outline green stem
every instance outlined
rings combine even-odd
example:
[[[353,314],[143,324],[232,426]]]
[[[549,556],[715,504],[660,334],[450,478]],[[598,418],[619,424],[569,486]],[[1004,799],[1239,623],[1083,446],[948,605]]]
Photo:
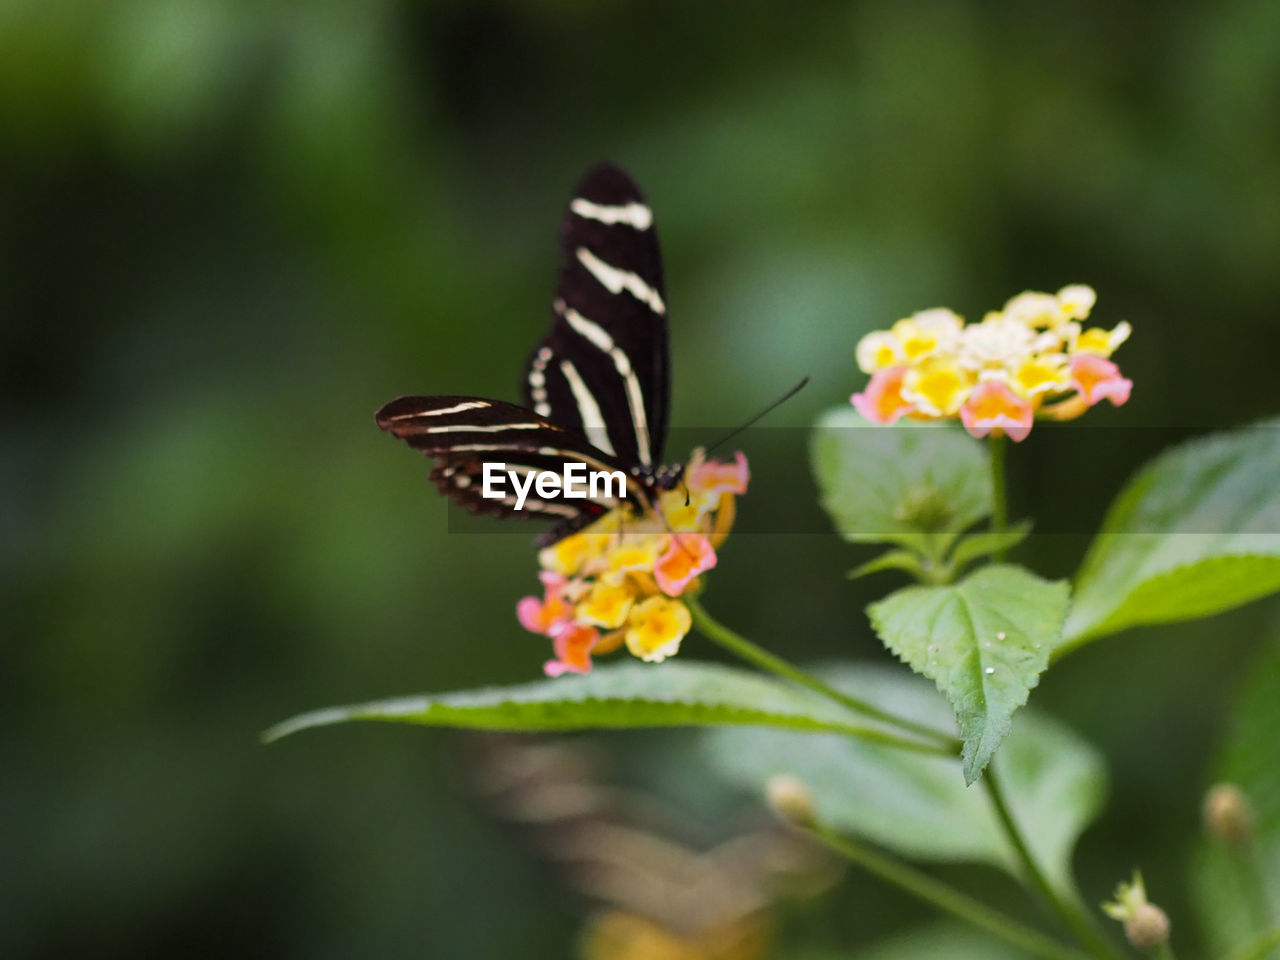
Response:
[[[874,875],[940,910],[996,936],[1031,955],[1048,960],[1087,960],[1087,955],[1061,945],[1037,931],[989,907],[981,902],[914,868],[859,842],[840,835],[821,825],[813,827],[813,833],[832,850]]]
[[[992,506],[991,529],[993,533],[1003,533],[1007,526],[1007,508],[1005,466],[1005,451],[1006,443],[1004,435],[992,433],[988,439],[992,492]],[[1000,562],[1004,560],[1007,552],[1004,548],[994,553],[994,560]]]
[[[1266,888],[1267,886],[1256,841],[1250,839],[1242,846],[1234,850],[1231,855],[1247,892],[1249,907],[1256,930],[1263,931],[1268,930],[1272,924],[1270,903]]]
[[[704,636],[741,659],[768,672],[801,685],[822,695],[857,713],[876,719],[937,744],[942,748],[932,751],[949,756],[959,755],[960,741],[943,732],[881,709],[867,702],[838,690],[753,643],[717,621],[693,597],[687,596],[680,598],[690,612],[694,625]],[[913,746],[918,749],[924,745],[912,741]]]
[[[1247,944],[1239,950],[1229,955],[1228,960],[1262,960],[1269,955],[1270,951],[1280,946],[1280,928],[1270,931],[1251,943]]]
[[[1079,906],[1061,897],[1051,884],[1033,854],[1008,805],[994,769],[989,767],[983,777],[984,786],[1001,826],[1020,860],[1027,878],[1048,907],[1059,916],[1079,941],[1097,957],[1123,960],[1124,954],[1105,939],[1092,920]]]
[[[1155,948],[1154,955],[1158,960],[1176,960],[1176,957],[1168,941]]]

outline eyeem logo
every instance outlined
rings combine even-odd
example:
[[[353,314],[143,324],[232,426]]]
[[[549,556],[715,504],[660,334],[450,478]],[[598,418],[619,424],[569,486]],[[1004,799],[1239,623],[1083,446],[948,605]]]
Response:
[[[505,489],[508,479],[514,494],[513,509],[521,510],[532,489],[540,499],[549,500],[554,498],[606,500],[611,498],[621,500],[626,494],[626,475],[620,471],[587,470],[586,464],[579,462],[564,463],[561,475],[549,470],[539,471],[526,468],[508,470],[505,463],[483,462],[481,496],[486,499],[510,502],[511,496]]]

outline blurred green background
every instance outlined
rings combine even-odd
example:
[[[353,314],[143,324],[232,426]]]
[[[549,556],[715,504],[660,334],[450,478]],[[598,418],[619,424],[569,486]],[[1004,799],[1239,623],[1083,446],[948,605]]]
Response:
[[[548,316],[556,223],[575,177],[601,157],[627,165],[647,190],[662,229],[673,318],[674,425],[708,430],[736,422],[807,372],[815,382],[771,422],[801,427],[863,382],[852,361],[857,337],[916,309],[945,303],[973,318],[1017,291],[1084,280],[1098,287],[1100,321],[1131,320],[1136,334],[1118,358],[1137,386],[1128,407],[1096,413],[1090,426],[1215,428],[1280,411],[1273,359],[1280,347],[1280,6],[1271,0],[1182,3],[897,3],[275,2],[219,0],[0,1],[0,557],[4,608],[0,663],[0,951],[2,956],[567,957],[578,926],[573,904],[467,792],[458,769],[465,742],[445,732],[381,727],[326,731],[264,749],[257,732],[290,713],[322,704],[536,677],[547,650],[515,625],[513,603],[536,584],[527,530],[492,536],[451,535],[422,461],[377,433],[371,412],[400,392],[516,395],[520,365]],[[1161,903],[1189,918],[1179,877],[1227,705],[1275,613],[1262,603],[1201,625],[1142,631],[1077,653],[1047,676],[1036,698],[1107,751],[1115,799],[1079,852],[1085,895],[1096,902],[1135,864],[1164,879]],[[885,658],[860,611],[891,579],[846,583],[842,572],[867,555],[826,536],[752,536],[729,542],[707,599],[723,618],[790,657]],[[1014,456],[1017,512],[1098,520],[1111,493],[1148,452],[1137,442],[1050,458],[1036,436]],[[812,909],[830,942],[849,949],[921,923],[924,912],[858,875]],[[741,510],[820,524],[806,463],[768,447],[749,449],[757,486]],[[1070,573],[1086,539],[1035,537],[1024,555],[1049,574]],[[653,764],[658,737],[602,738],[622,771]],[[1009,883],[976,867],[949,875],[999,900]]]

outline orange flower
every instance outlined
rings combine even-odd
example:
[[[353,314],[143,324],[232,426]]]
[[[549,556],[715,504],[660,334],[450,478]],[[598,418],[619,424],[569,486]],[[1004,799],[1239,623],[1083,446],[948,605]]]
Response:
[[[904,378],[909,368],[905,366],[896,366],[876,371],[864,392],[854,394],[850,399],[852,404],[864,418],[872,422],[882,424],[892,424],[905,414],[914,410],[913,405],[902,397],[902,387]]]
[[[1087,353],[1073,357],[1070,366],[1072,384],[1089,405],[1093,405],[1105,398],[1118,407],[1128,401],[1132,386],[1132,381],[1122,377],[1116,364],[1097,355]]]
[[[601,638],[596,628],[569,622],[552,637],[555,659],[545,662],[544,671],[550,677],[559,676],[567,672],[583,674],[591,671],[591,652]]]
[[[1131,335],[1130,325],[1122,322],[1109,331],[1098,327],[1081,330],[1097,299],[1091,287],[1079,284],[1065,286],[1055,294],[1028,291],[1011,298],[1000,311],[988,312],[980,322],[965,325],[960,317],[943,308],[923,311],[864,337],[856,350],[859,367],[872,376],[865,390],[850,397],[853,405],[868,421],[890,425],[906,414],[915,419],[959,419],[973,436],[1007,435],[1016,441],[1026,438],[1036,417],[1071,420],[1105,397],[1117,406],[1127,401],[1132,385],[1108,358]]]
[[[1008,435],[1013,441],[1020,441],[1027,436],[1032,426],[1033,412],[1031,404],[1020,398],[1005,384],[997,381],[988,381],[977,385],[960,411],[963,425],[973,436],[981,438],[991,433],[998,435]]]
[[[699,576],[717,565],[717,550],[731,530],[735,513],[735,495],[745,493],[750,479],[748,460],[739,452],[731,462],[708,460],[699,449],[689,461],[683,486],[660,494],[657,506],[639,514],[625,507],[607,514],[585,529],[539,552],[544,597],[524,597],[517,605],[517,619],[529,631],[552,638],[555,657],[543,666],[547,676],[589,672],[593,654],[607,653],[623,645],[635,656],[656,663],[677,652],[693,621],[687,607],[676,598],[691,588]]]
[[[714,567],[717,561],[716,554],[706,536],[697,534],[675,534],[670,537],[670,546],[654,565],[653,571],[655,579],[661,591],[669,596],[679,596],[693,579],[699,574]]]

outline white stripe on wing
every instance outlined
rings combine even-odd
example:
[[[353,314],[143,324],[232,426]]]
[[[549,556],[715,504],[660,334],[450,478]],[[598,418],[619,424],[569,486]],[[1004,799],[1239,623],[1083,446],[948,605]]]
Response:
[[[623,378],[637,441],[637,451],[640,462],[646,466],[651,466],[651,456],[643,393],[638,379],[627,355],[614,341],[607,331],[572,308],[566,306],[563,310],[564,317],[572,328],[591,343],[611,356],[618,374]]]
[[[651,287],[636,273],[615,268],[597,257],[586,247],[579,247],[576,252],[577,258],[603,287],[616,296],[625,290],[658,314],[665,315],[665,305],[659,293]]]
[[[610,439],[601,409],[574,365],[568,360],[560,360],[560,368],[569,384],[579,411],[585,434],[592,444],[609,455],[616,456],[615,450]]]
[[[636,201],[622,205],[609,205],[597,204],[584,198],[574,198],[570,205],[571,211],[579,216],[609,225],[622,224],[646,231],[652,224],[652,213],[649,207]]]
[[[455,424],[433,427],[428,427],[421,431],[430,434],[466,432],[474,432],[481,433],[511,430],[556,429],[548,424],[533,422],[531,423],[506,423],[486,425],[462,424]]]
[[[467,401],[445,408],[433,410],[418,410],[410,413],[400,414],[386,418],[389,421],[398,421],[427,416],[441,416],[476,409],[484,409],[492,406],[488,401]]]

